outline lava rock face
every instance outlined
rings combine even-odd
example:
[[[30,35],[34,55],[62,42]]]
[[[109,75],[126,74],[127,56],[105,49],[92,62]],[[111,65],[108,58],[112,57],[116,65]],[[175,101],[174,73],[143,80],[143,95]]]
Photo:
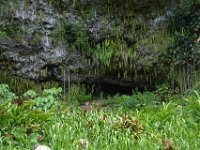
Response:
[[[44,80],[53,79],[62,81],[65,77],[70,75],[70,80],[76,82],[92,82],[95,80],[102,79],[107,82],[112,81],[112,77],[108,77],[109,81],[105,79],[103,73],[99,79],[99,74],[95,74],[93,70],[96,64],[97,66],[99,62],[88,53],[87,54],[83,52],[84,46],[89,41],[95,45],[99,43],[107,37],[116,37],[121,36],[128,41],[128,43],[134,42],[133,39],[135,35],[131,32],[129,32],[129,27],[124,20],[123,16],[107,15],[105,9],[101,11],[102,2],[98,7],[98,2],[90,1],[80,1],[80,4],[76,8],[76,4],[69,0],[60,1],[63,3],[63,8],[59,8],[54,1],[46,0],[25,0],[17,2],[17,3],[13,0],[9,2],[3,2],[0,4],[1,12],[0,18],[1,18],[0,26],[3,30],[0,30],[0,62],[9,61],[9,67],[13,74],[36,80]],[[147,35],[150,35],[153,30],[157,30],[157,24],[159,24],[159,19],[164,21],[163,16],[158,16],[161,17],[145,21],[152,25],[148,30]],[[145,55],[143,56],[149,55],[149,52],[145,52],[147,48],[144,44],[138,48],[138,54]],[[112,83],[118,84],[119,83],[123,85],[129,81],[130,85],[133,83],[130,79],[124,79],[119,82],[115,82],[119,80],[118,79]],[[8,66],[1,65],[1,69],[8,69]],[[92,64],[87,62],[92,58]],[[133,16],[124,16],[128,18]],[[63,31],[63,23],[65,27]],[[142,28],[139,25],[138,28]]]
[[[77,24],[78,22],[74,15],[69,13],[63,14],[58,13],[55,9],[44,0],[34,1],[32,0],[28,1],[21,1],[17,4],[11,1],[8,8],[11,13],[7,15],[6,12],[1,16],[6,15],[9,19],[2,19],[1,24],[5,29],[7,24],[9,24],[8,20],[12,20],[14,22],[18,22],[18,24],[13,26],[19,26],[20,33],[15,33],[11,35],[0,35],[0,41],[1,59],[6,61],[8,60],[12,62],[12,72],[17,75],[32,79],[39,80],[45,79],[50,77],[57,79],[62,79],[61,73],[59,66],[64,66],[66,70],[73,68],[73,66],[78,66],[80,57],[78,53],[74,52],[69,52],[71,51],[58,40],[55,45],[52,42],[52,33],[58,26],[58,22],[60,18],[67,18],[71,21]],[[6,4],[2,4],[2,6],[6,6]],[[20,37],[15,37],[17,35]]]

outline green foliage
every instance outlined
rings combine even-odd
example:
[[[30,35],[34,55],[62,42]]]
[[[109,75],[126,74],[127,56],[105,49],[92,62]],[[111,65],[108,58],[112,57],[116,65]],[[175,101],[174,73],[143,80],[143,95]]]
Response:
[[[24,97],[28,97],[33,98],[37,96],[36,92],[32,90],[29,90],[23,94]]]
[[[46,88],[43,92],[43,94],[47,96],[47,95],[51,95],[56,96],[62,92],[62,88],[53,88],[46,90]]]
[[[31,42],[31,44],[35,45],[39,44],[41,40],[42,34],[40,30],[36,30],[34,33],[33,38]]]
[[[128,48],[125,40],[116,38],[117,39],[108,38],[106,39],[96,46],[96,50],[94,52],[95,57],[98,61],[97,67],[101,70],[101,73],[100,74],[104,73],[111,74],[116,77],[120,78],[121,77],[127,78],[129,73],[132,71],[133,71],[133,64],[130,65],[132,59],[136,56],[135,49],[133,48]]]
[[[158,98],[160,100],[164,102],[169,101],[172,96],[173,93],[171,88],[169,86],[163,85],[161,86],[155,91],[156,95]]]
[[[1,5],[0,3],[0,8],[1,12],[0,17],[1,22],[0,27],[0,36],[7,36],[17,39],[20,34],[21,36],[22,32],[22,31],[20,27],[20,21],[16,20],[14,20],[12,15],[14,10],[16,10],[18,3],[17,1],[13,0],[11,0],[10,3],[5,2],[7,1],[2,1]],[[12,4],[13,3],[15,4]]]
[[[192,121],[195,123],[199,124],[200,122],[200,115],[199,111],[200,107],[200,95],[199,95],[200,93],[196,92],[198,91],[192,91],[194,92],[189,95],[188,94],[186,98],[185,96],[185,100],[186,110],[184,111],[190,111],[190,113],[186,114],[188,117],[188,118],[192,118]]]
[[[83,12],[85,13],[81,15],[86,15],[86,13],[87,13],[95,8],[96,9],[98,13],[100,13],[104,12],[109,13],[109,15],[121,17],[122,16],[126,16],[131,17],[127,15],[129,14],[128,13],[132,12],[132,15],[137,14],[141,14],[146,15],[155,11],[164,11],[164,8],[170,4],[171,4],[171,1],[153,0],[146,0],[143,2],[142,2],[138,0],[131,1],[129,0],[124,0],[123,2],[119,0],[96,0],[91,3],[91,1],[87,0],[86,1],[78,0],[70,0],[66,1],[60,0],[47,0],[48,2],[60,11],[64,11],[69,7],[74,7],[75,11],[80,14]]]
[[[21,32],[21,29],[19,25],[19,22],[15,21],[12,21],[10,24],[10,20],[7,20],[5,25],[0,25],[0,35],[6,35],[14,38],[14,34],[15,36],[21,34],[23,34],[19,32]]]
[[[13,104],[12,102],[7,101],[5,102],[0,104],[0,110],[1,108],[0,117],[0,122],[1,126],[0,131],[0,141],[1,145],[5,145],[9,146],[10,145],[18,147],[32,147],[33,145],[34,144],[45,141],[45,125],[47,125],[52,115],[53,114],[49,113],[40,112],[36,110],[30,110],[30,107],[32,107],[35,105],[34,101],[27,101],[22,104],[22,105],[18,106],[17,104]],[[26,144],[29,143],[28,145]]]
[[[181,2],[173,12],[172,10],[172,14],[168,19],[168,29],[174,36],[174,42],[173,42],[169,45],[168,50],[163,53],[162,57],[162,61],[166,63],[167,64],[164,65],[169,67],[169,72],[171,72],[170,79],[171,80],[173,80],[178,83],[182,93],[188,88],[193,86],[195,82],[196,75],[195,75],[198,69],[199,69],[200,61],[200,47],[199,42],[196,40],[198,39],[200,34],[199,32],[200,20],[199,15],[200,17],[200,12],[199,5],[194,2],[196,1],[191,0],[187,1],[183,0]]]
[[[68,98],[68,99],[70,102],[71,103],[78,104],[76,103],[81,103],[85,101],[89,101],[92,100],[92,93],[87,93],[86,88],[82,85],[75,85],[75,84],[71,86],[67,94]]]
[[[7,100],[12,99],[16,98],[16,95],[14,93],[10,92],[9,86],[6,84],[0,84],[0,100],[2,100],[9,99]]]
[[[34,92],[36,91],[30,90],[26,92],[22,95],[25,100],[28,99],[33,100],[35,103],[35,105],[30,108],[33,109],[37,109],[41,111],[46,111],[50,109],[57,104],[57,102],[61,96],[62,90],[62,88],[52,88],[50,89],[44,89],[42,93],[38,93]],[[19,97],[17,99],[17,97],[14,93],[10,92],[9,89],[8,85],[4,84],[0,84],[0,99],[3,100],[11,100],[18,99],[20,102],[17,101],[17,103],[22,103],[25,101]]]
[[[160,99],[156,99],[156,94],[155,94],[151,92],[143,92],[145,93],[138,92],[134,92],[131,96],[125,95],[118,95],[118,94],[113,97],[109,97],[109,98],[104,100],[101,104],[107,106],[108,105],[112,107],[121,107],[130,109],[139,108],[145,106],[151,105],[155,105],[159,103],[160,103]]]
[[[65,19],[61,19],[59,22],[57,29],[53,32],[53,36],[55,40],[61,40],[62,43],[67,46],[71,48],[71,50],[80,50],[89,51],[90,49],[89,36],[85,26],[74,21],[75,22]]]
[[[54,106],[56,106],[57,102],[59,99],[59,95],[61,94],[62,90],[61,88],[53,88],[49,89],[44,89],[42,93],[43,94],[41,94],[37,97],[33,99],[35,102],[35,106],[31,108],[33,109],[37,108],[38,109],[41,111],[46,111],[53,107]]]
[[[111,65],[111,60],[116,51],[115,44],[113,41],[109,40],[104,40],[106,41],[101,44],[97,45],[96,53],[98,60],[99,58],[100,63],[105,66],[108,67]]]
[[[100,40],[95,43],[92,39],[89,38],[89,32],[87,27],[85,27],[85,23],[80,20],[77,21],[64,19],[60,21],[57,29],[54,34],[57,39],[55,37],[55,44],[58,40],[64,42],[69,49],[76,50],[81,50],[81,56],[88,56],[87,59],[90,66],[94,67],[92,71],[95,74],[102,74],[111,75],[116,78],[132,78],[132,80],[145,80],[148,82],[154,82],[155,77],[158,78],[156,74],[157,70],[163,70],[163,67],[156,68],[155,64],[159,64],[155,51],[163,51],[168,47],[168,43],[174,39],[163,27],[159,27],[159,29],[153,29],[152,33],[148,33],[151,27],[149,23],[146,21],[148,17],[155,17],[163,14],[162,10],[172,2],[170,1],[165,2],[161,1],[146,1],[142,3],[138,0],[132,1],[127,0],[122,2],[110,0],[108,1],[95,1],[92,3],[89,1],[71,1],[49,0],[48,2],[56,8],[64,13],[71,6],[75,14],[77,14],[86,20],[91,20],[95,17],[101,17],[102,20],[114,20],[110,27],[98,26],[104,36]],[[151,12],[152,15],[148,15],[147,12]],[[156,71],[152,71],[153,66]],[[143,15],[136,15],[141,14]]]
[[[67,147],[71,147],[71,149],[78,147],[78,143],[79,139],[85,139],[87,142],[86,149],[99,149],[97,150],[106,149],[131,149],[133,146],[137,149],[163,149],[166,145],[162,141],[166,140],[170,141],[169,147],[184,149],[184,148],[191,149],[198,149],[199,145],[198,138],[199,132],[195,132],[200,129],[198,122],[199,115],[197,110],[199,109],[199,103],[197,106],[196,96],[187,101],[192,104],[188,104],[180,105],[173,102],[169,102],[158,105],[148,105],[141,107],[133,109],[129,109],[129,111],[121,109],[115,109],[95,111],[90,111],[83,113],[74,110],[72,111],[66,111],[66,113],[61,113],[62,119],[56,120],[53,126],[49,131],[50,135],[54,135],[49,139],[49,143],[54,143],[50,146],[55,149],[61,149]],[[147,95],[142,97],[142,93],[139,97],[143,98],[148,99]],[[194,106],[198,109],[191,111]],[[60,139],[55,143],[56,139]],[[125,100],[127,98],[124,96]]]
[[[103,106],[98,110],[90,110],[82,112],[78,109],[80,108],[63,105],[60,101],[58,105],[59,109],[50,109],[47,111],[40,111],[36,108],[32,110],[31,108],[35,107],[36,100],[26,100],[20,106],[9,101],[0,102],[0,122],[1,126],[0,131],[0,149],[31,149],[34,144],[42,144],[49,145],[53,149],[68,149],[72,150],[77,149],[95,149],[100,150],[107,149],[111,150],[122,149],[132,149],[133,147],[137,149],[148,149],[152,150],[157,149],[164,149],[166,140],[170,143],[168,147],[174,148],[199,150],[200,115],[199,111],[200,107],[200,93],[197,91],[191,91],[180,101],[173,100],[165,103],[150,103],[155,100],[156,94],[149,92],[141,93],[137,92],[130,96],[119,96],[111,97],[106,101],[115,101],[119,104],[105,107]],[[53,88],[49,90],[45,90],[41,93],[36,95],[40,96],[38,97],[52,95],[55,96],[61,92],[61,89]],[[135,101],[135,104],[130,107],[127,105],[123,105],[125,101],[129,101],[133,104]],[[34,91],[29,91],[25,94],[28,96],[35,96]],[[118,108],[121,100],[122,107]],[[161,88],[165,91],[167,88]]]
[[[0,84],[0,95],[3,100],[0,104],[0,122],[1,126],[0,131],[0,145],[10,145],[18,147],[25,147],[29,148],[33,146],[33,144],[45,142],[46,138],[46,133],[45,128],[50,120],[52,120],[53,111],[53,107],[55,107],[59,99],[59,95],[63,90],[60,88],[55,88],[47,89],[43,90],[43,92],[39,94],[32,90],[30,90],[23,94],[23,100],[22,97],[18,97],[16,101],[13,99],[16,98],[15,94],[11,93],[7,84]],[[25,143],[29,143],[28,145]]]
[[[6,32],[4,31],[0,31],[0,36],[6,36]]]
[[[40,92],[44,89],[49,89],[47,88],[53,87],[58,88],[58,82],[52,81],[37,82],[32,80],[26,79],[25,78],[12,75],[12,73],[10,71],[6,70],[0,70],[0,83],[8,84],[11,90],[12,91],[18,95],[21,95],[27,91],[31,89],[36,92]],[[10,64],[6,65],[7,68],[11,68],[12,66],[12,64]]]
[[[117,130],[121,129],[122,131],[127,132],[131,135],[137,139],[140,138],[141,134],[144,134],[144,129],[142,124],[137,118],[130,115],[125,114],[125,115],[119,113],[119,117],[118,115],[117,117],[114,122],[115,122],[114,124],[114,128]]]

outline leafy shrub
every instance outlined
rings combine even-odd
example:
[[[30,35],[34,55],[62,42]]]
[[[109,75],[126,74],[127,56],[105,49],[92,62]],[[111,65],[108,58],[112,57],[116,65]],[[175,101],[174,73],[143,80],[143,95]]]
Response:
[[[37,96],[36,92],[32,90],[29,90],[22,95],[25,97],[33,98]]]
[[[34,144],[45,140],[45,129],[44,131],[45,126],[51,119],[52,114],[50,113],[40,112],[37,110],[30,110],[30,107],[32,107],[35,105],[34,101],[29,100],[31,101],[25,101],[22,105],[18,106],[17,104],[13,104],[12,102],[5,102],[0,104],[0,110],[1,108],[0,117],[0,122],[1,126],[0,131],[0,144],[3,145],[8,145],[13,144],[11,145],[26,147],[31,146],[24,143],[27,143]]]
[[[200,93],[197,93],[199,92],[193,90],[193,91],[194,92],[189,95],[188,95],[184,98],[185,102],[184,100],[186,107],[185,105],[185,110],[184,110],[187,117],[191,119],[195,125],[195,123],[199,124],[200,122],[200,111],[199,113],[200,107]]]
[[[44,110],[48,110],[48,109],[52,108],[52,106],[56,105],[56,101],[59,100],[59,97],[62,91],[62,88],[58,88],[44,89],[42,93],[39,94],[32,90],[30,90],[24,93],[22,97],[18,97],[13,93],[9,91],[9,86],[5,84],[0,84],[0,100],[11,100],[15,103],[18,103],[19,100],[21,104],[22,103],[27,100],[32,99],[35,103],[35,104],[32,108],[32,109],[36,109],[36,108],[40,110],[40,111]]]
[[[144,130],[143,127],[143,126],[139,120],[138,118],[131,116],[126,114],[126,115],[119,114],[119,117],[118,115],[114,122],[114,125],[113,125],[115,129],[121,129],[121,130],[126,132],[130,132],[131,135],[135,135],[134,136],[136,139],[140,137],[140,134],[142,134]]]
[[[53,106],[57,104],[57,100],[59,99],[59,95],[62,91],[62,88],[56,88],[46,89],[41,93],[37,93],[34,91],[30,90],[23,94],[23,96],[16,98],[20,100],[20,106],[17,100],[16,102],[15,99],[16,97],[14,93],[9,92],[9,88],[8,85],[2,84],[0,86],[0,94],[1,98],[6,99],[0,103],[0,122],[1,126],[0,131],[0,145],[10,145],[24,147],[24,146],[28,147],[33,145],[34,144],[43,142],[46,140],[45,136],[45,129],[48,122],[52,120],[52,111],[50,111]],[[24,145],[25,143],[28,143],[32,145]]]
[[[16,95],[14,93],[10,92],[9,86],[6,84],[0,84],[0,100],[9,99],[17,98],[16,97]]]
[[[150,92],[146,92],[142,93],[140,92],[136,92],[134,93],[130,96],[126,95],[118,95],[118,94],[113,97],[109,97],[108,99],[104,100],[102,105],[109,105],[113,107],[117,107],[132,108],[137,108],[148,105],[153,105],[158,103],[158,101],[156,101],[156,95],[154,93]]]
[[[70,102],[75,103],[80,103],[85,101],[89,101],[92,100],[92,95],[91,93],[87,93],[86,88],[84,86],[78,85],[72,85],[69,92],[68,93],[68,98]]]
[[[159,87],[155,92],[157,99],[163,102],[169,101],[172,96],[172,92],[173,93],[171,88],[165,85],[163,85]]]
[[[170,44],[167,50],[163,52],[161,56],[162,62],[165,62],[165,66],[169,69],[170,81],[173,80],[179,87],[182,94],[183,94],[186,89],[189,88],[193,87],[195,82],[197,82],[200,61],[200,53],[199,49],[200,49],[198,40],[199,36],[199,30],[200,20],[199,22],[200,11],[198,2],[194,0],[181,0],[179,5],[177,5],[175,9],[171,12],[171,15],[169,15],[167,21],[168,21],[167,26],[167,28],[172,35],[174,36],[174,40]]]
[[[51,108],[56,105],[58,100],[59,100],[59,94],[61,94],[62,90],[61,88],[53,88],[49,89],[44,89],[42,93],[43,94],[37,95],[39,96],[33,99],[35,102],[35,106],[31,109],[35,109],[36,108],[40,110],[40,111],[44,110],[45,111]],[[32,94],[32,96],[36,93],[31,92],[28,94]],[[28,93],[24,94],[27,95],[27,94]]]

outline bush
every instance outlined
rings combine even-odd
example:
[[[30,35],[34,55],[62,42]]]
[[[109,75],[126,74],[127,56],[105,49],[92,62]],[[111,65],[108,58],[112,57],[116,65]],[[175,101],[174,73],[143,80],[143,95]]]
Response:
[[[87,93],[86,88],[84,86],[78,85],[72,85],[69,90],[68,93],[68,101],[69,99],[70,103],[72,103],[76,104],[81,103],[85,101],[89,101],[92,100],[92,95],[91,93]]]
[[[35,102],[31,100],[27,101],[25,101],[22,105],[18,106],[17,104],[14,104],[10,101],[4,102],[0,104],[0,122],[1,126],[0,131],[0,144],[3,145],[9,145],[25,147],[31,147],[33,146],[30,146],[37,143],[44,142],[45,140],[45,127],[52,118],[52,113],[48,112],[42,112],[37,109],[31,110],[30,111],[30,107],[33,107],[35,104]],[[27,143],[32,144],[30,145],[26,145],[28,144]]]
[[[4,100],[0,104],[0,122],[1,126],[0,131],[0,145],[9,145],[23,147],[30,147],[34,146],[32,145],[38,143],[43,143],[46,139],[46,133],[45,128],[50,125],[48,124],[52,119],[53,113],[51,113],[55,111],[52,110],[53,106],[57,106],[57,102],[59,98],[59,94],[62,92],[62,88],[55,89],[57,88],[45,89],[42,93],[37,93],[34,91],[30,90],[25,93],[17,98],[15,94],[9,91],[8,85],[4,84],[0,84],[0,98]],[[31,145],[27,145],[28,142]]]
[[[14,93],[10,92],[9,86],[6,84],[0,84],[0,100],[10,99],[9,100],[17,97],[16,96]]]

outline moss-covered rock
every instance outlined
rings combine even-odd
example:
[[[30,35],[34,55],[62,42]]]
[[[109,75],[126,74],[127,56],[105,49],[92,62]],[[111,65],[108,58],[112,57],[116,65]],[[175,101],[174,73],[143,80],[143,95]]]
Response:
[[[106,79],[105,81],[117,84],[137,86],[139,82],[150,85],[155,85],[162,82],[163,79],[168,80],[168,71],[159,57],[161,53],[165,52],[174,39],[174,35],[166,30],[165,20],[167,15],[171,13],[169,7],[178,4],[173,1],[149,0],[142,1],[136,0],[127,0],[123,1],[117,0],[97,0],[93,1],[89,0],[45,0],[35,1],[31,0],[17,1],[12,0],[8,3],[4,2],[0,4],[1,11],[0,34],[0,50],[2,58],[14,62],[10,69],[14,74],[37,80],[42,80],[53,79],[63,81],[70,73],[70,80],[74,82],[94,82],[102,79],[102,77]]]

